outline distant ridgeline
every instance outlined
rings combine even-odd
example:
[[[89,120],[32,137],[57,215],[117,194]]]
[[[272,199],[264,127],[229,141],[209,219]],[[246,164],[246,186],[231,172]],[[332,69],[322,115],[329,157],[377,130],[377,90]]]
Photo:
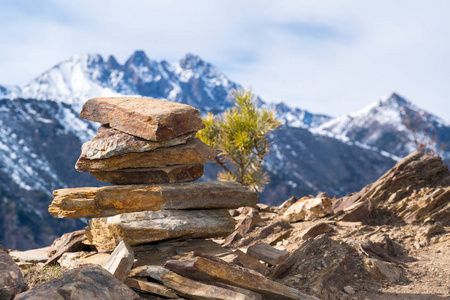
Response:
[[[47,211],[53,189],[86,186],[100,186],[104,184],[88,174],[78,173],[73,168],[80,153],[81,145],[94,137],[98,126],[78,116],[84,102],[90,98],[104,96],[138,95],[169,100],[194,106],[202,113],[210,111],[218,113],[232,106],[232,90],[242,86],[230,80],[220,71],[197,56],[189,54],[174,64],[151,60],[141,51],[136,51],[122,66],[112,56],[106,61],[99,55],[76,56],[53,67],[23,87],[11,86],[0,86],[0,228],[0,243],[6,248],[28,249],[48,245],[58,236],[65,232],[86,226],[82,221],[52,219]],[[271,136],[272,147],[266,161],[266,168],[270,174],[271,182],[260,196],[260,202],[275,205],[294,195],[298,197],[321,192],[340,196],[359,190],[367,184],[377,179],[399,159],[415,150],[414,138],[421,137],[425,131],[434,133],[436,142],[433,146],[449,161],[450,127],[443,120],[422,110],[398,95],[393,94],[358,112],[333,119],[327,115],[314,114],[298,108],[291,108],[283,103],[273,104],[259,100],[260,104],[276,109],[278,116],[285,124]],[[218,169],[211,164],[206,164],[202,180],[215,180]]]

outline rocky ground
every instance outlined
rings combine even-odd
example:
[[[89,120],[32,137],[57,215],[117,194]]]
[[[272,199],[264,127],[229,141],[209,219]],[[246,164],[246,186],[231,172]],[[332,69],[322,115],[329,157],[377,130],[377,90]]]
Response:
[[[236,299],[236,295],[248,299],[341,299],[450,299],[450,173],[439,157],[424,156],[417,153],[405,158],[379,179],[357,193],[341,198],[330,198],[325,194],[297,199],[293,196],[277,208],[261,204],[229,210],[236,223],[234,232],[223,238],[207,239],[185,239],[161,241],[130,247],[122,242],[113,253],[98,251],[96,247],[87,244],[83,230],[65,235],[49,247],[32,251],[7,251],[10,255],[0,255],[0,264],[10,268],[9,277],[0,271],[0,295],[7,295],[2,285],[15,280],[14,290],[23,289],[24,284],[17,283],[19,265],[24,276],[26,289],[36,286],[16,299],[41,299],[38,295],[61,295],[61,291],[83,298],[88,295],[92,273],[106,283],[101,299],[118,299],[119,292],[132,299]],[[61,266],[62,279],[41,284],[59,275],[57,265]],[[118,267],[126,260],[128,268]],[[92,263],[103,267],[92,267]]]

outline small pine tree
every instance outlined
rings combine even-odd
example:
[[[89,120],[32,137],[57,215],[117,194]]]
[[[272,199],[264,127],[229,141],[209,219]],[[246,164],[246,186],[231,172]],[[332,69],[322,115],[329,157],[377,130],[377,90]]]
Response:
[[[236,106],[226,111],[220,116],[214,116],[211,112],[202,119],[206,126],[203,130],[198,132],[197,136],[205,143],[216,150],[215,162],[224,169],[218,173],[218,180],[225,181],[236,181],[253,190],[262,191],[269,180],[267,172],[263,171],[262,162],[269,149],[268,134],[283,123],[275,119],[274,111],[263,109],[258,109],[254,101],[254,97],[250,91],[242,90],[244,91],[234,91],[234,98],[236,102]]]

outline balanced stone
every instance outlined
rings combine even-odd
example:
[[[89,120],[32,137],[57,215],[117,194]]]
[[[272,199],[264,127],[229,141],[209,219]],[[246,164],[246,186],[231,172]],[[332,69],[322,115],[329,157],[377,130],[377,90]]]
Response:
[[[200,178],[203,174],[204,168],[202,164],[195,164],[193,165],[177,165],[164,168],[149,168],[129,169],[125,169],[117,171],[91,172],[91,173],[96,179],[118,185],[141,184],[170,183],[185,182],[194,181]]]
[[[198,131],[204,127],[198,110],[191,106],[174,102],[167,101],[148,98],[124,97],[116,97],[114,98],[94,98],[89,100],[85,103],[81,112],[80,117],[93,121],[108,125],[113,128],[148,140],[157,141],[167,140],[191,132]]]
[[[93,219],[88,222],[88,226],[85,234],[88,240],[101,252],[112,251],[122,240],[132,246],[158,241],[177,238],[199,238],[222,237],[231,233],[234,229],[235,222],[228,212],[228,210],[195,210],[189,211],[173,210],[148,211],[132,213],[127,213],[111,217]]]
[[[89,141],[83,144],[81,156],[88,159],[102,159],[127,153],[134,152],[140,152],[151,151],[160,148],[168,147],[186,143],[187,140],[195,136],[195,132],[185,134],[168,140],[160,141],[151,141],[140,138],[117,130],[105,125],[101,125],[97,130],[97,134],[92,141]]]
[[[205,144],[200,139],[196,138],[188,141],[184,144],[166,148],[161,148],[151,151],[136,153],[129,153],[111,157],[104,159],[97,159],[91,160],[81,156],[78,160],[75,167],[78,171],[83,172],[112,171],[133,168],[150,168],[157,167],[159,168],[174,165],[180,165],[206,163],[214,157],[214,150]]]
[[[49,207],[49,212],[53,217],[62,218],[83,218],[111,216],[123,213],[146,211],[153,211],[165,209],[198,209],[221,208],[231,209],[243,206],[255,206],[260,195],[245,188],[237,182],[194,182],[192,183],[181,183],[154,185],[132,185],[78,188],[61,189],[53,191],[54,199]]]

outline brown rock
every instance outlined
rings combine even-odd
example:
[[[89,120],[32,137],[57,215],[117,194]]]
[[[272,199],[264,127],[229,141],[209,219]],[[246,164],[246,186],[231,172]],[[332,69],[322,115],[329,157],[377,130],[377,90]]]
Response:
[[[303,240],[307,240],[318,235],[323,233],[332,231],[333,230],[332,226],[325,222],[319,222],[315,224],[314,224],[300,233],[299,237]]]
[[[6,252],[0,249],[0,299],[4,299],[6,300],[13,299],[15,295],[21,292],[25,287],[22,274],[20,268]]]
[[[295,222],[303,220],[311,220],[322,217],[332,213],[332,201],[328,198],[312,198],[304,197],[299,200],[287,209],[285,213],[283,214],[282,219],[289,222]]]
[[[270,280],[264,276],[256,272],[228,263],[216,258],[205,256],[197,256],[194,252],[193,256],[184,257],[178,260],[170,260],[166,262],[166,267],[176,273],[191,278],[211,282],[218,282],[236,286],[242,288],[247,289],[262,295],[266,299],[317,299],[317,298],[307,295],[295,289],[286,286],[280,283]]]
[[[225,238],[224,243],[221,245],[224,247],[228,247],[230,246],[242,238],[242,235],[240,234],[236,231],[235,231],[229,235]]]
[[[30,299],[37,300],[48,300],[46,299],[59,300],[69,299],[78,300],[90,299],[103,300],[108,300],[139,299],[139,296],[122,282],[117,279],[112,275],[102,268],[98,266],[85,266],[85,267],[73,269],[63,273],[62,277],[45,283],[35,287],[28,291],[18,295],[15,299],[20,300]]]
[[[269,269],[266,265],[266,264],[260,262],[260,260],[245,253],[238,249],[233,252],[237,255],[235,259],[232,260],[232,262],[242,267],[254,270],[264,275],[268,275]]]
[[[161,141],[149,141],[114,129],[107,126],[103,125],[98,128],[97,134],[92,141],[89,141],[83,144],[81,156],[87,159],[103,159],[128,153],[135,152],[142,152],[151,151],[160,148],[165,148],[186,143],[187,140],[194,137],[196,132],[190,133],[175,137],[173,139]]]
[[[203,174],[204,168],[202,164],[196,164],[192,165],[178,165],[161,168],[150,168],[128,169],[123,169],[118,171],[90,172],[97,180],[108,182],[115,185],[144,184],[150,184],[173,183],[194,181],[200,178]]]
[[[137,153],[128,153],[104,159],[100,159],[90,160],[80,156],[75,166],[78,171],[83,172],[115,171],[117,170],[139,168],[160,168],[173,165],[179,165],[200,164],[205,163],[214,157],[214,150],[205,144],[200,139],[196,138],[188,141],[184,144],[166,148],[159,148],[152,151]]]
[[[391,263],[384,262],[380,260],[373,258],[364,258],[364,268],[368,274],[377,279],[388,280],[393,283],[397,282],[400,279],[401,273],[400,269],[398,267]]]
[[[227,210],[197,210],[191,211],[183,210],[161,210],[159,211],[148,211],[133,213],[127,213],[111,217],[93,219],[89,221],[86,232],[86,236],[92,244],[96,246],[100,251],[111,251],[123,240],[127,243],[132,246],[158,241],[183,237],[183,238],[218,237],[225,236],[233,231],[234,227],[234,220],[229,214]]]
[[[370,219],[370,215],[372,211],[372,203],[371,199],[368,199],[362,202],[358,202],[345,209],[344,212],[338,219],[342,221],[353,222],[357,222],[359,221],[365,224],[369,223]]]
[[[58,260],[64,253],[69,252],[76,252],[82,250],[85,246],[83,243],[86,239],[84,235],[71,235],[72,239],[68,239],[68,243],[66,244],[61,248],[46,261],[44,265],[45,266],[49,265],[54,262]]]
[[[45,262],[48,260],[50,247],[45,247],[43,248],[35,249],[24,251],[11,251],[8,253],[14,261],[24,263],[34,263]]]
[[[277,265],[285,260],[289,256],[289,252],[276,249],[268,244],[264,243],[259,243],[249,247],[247,250],[247,254],[271,265]]]
[[[150,293],[169,298],[178,298],[177,294],[172,290],[160,284],[132,278],[128,278],[125,280],[125,284],[130,287],[136,290],[137,290]]]
[[[68,252],[64,253],[58,261],[59,265],[64,268],[69,269],[79,268],[80,267],[87,264],[92,264],[102,266],[106,263],[111,255],[107,253],[88,252],[84,251],[78,252]]]
[[[278,208],[282,210],[288,209],[291,206],[299,200],[294,196],[291,197],[282,203]]]
[[[52,217],[65,218],[85,218],[107,216],[111,216],[124,213],[144,211],[154,211],[166,209],[231,208],[235,208],[244,205],[253,205],[258,201],[259,195],[245,188],[236,182],[197,182],[193,183],[184,183],[153,185],[141,185],[109,186],[97,188],[79,188],[55,190],[53,193],[55,197],[48,209]]]
[[[114,98],[94,98],[89,100],[85,103],[79,116],[85,119],[103,124],[109,124],[109,126],[123,132],[149,140],[156,141],[168,140],[186,133],[194,132],[204,128],[200,115],[198,110],[191,106],[173,102],[148,98],[118,97]]]
[[[108,260],[102,267],[112,274],[117,278],[123,282],[124,282],[128,275],[133,265],[134,259],[134,252],[132,248],[128,244],[123,241],[121,241],[111,254]]]
[[[236,231],[242,236],[244,236],[248,233],[256,226],[256,224],[262,220],[258,213],[251,213],[247,215],[241,220],[240,220],[236,228]]]
[[[261,300],[261,296],[257,294],[247,290],[219,283],[208,284],[190,279],[179,275],[164,268],[159,266],[146,266],[135,269],[133,273],[136,276],[149,277],[162,283],[166,286],[174,290],[179,294],[189,299],[208,300],[226,300],[230,299]]]

